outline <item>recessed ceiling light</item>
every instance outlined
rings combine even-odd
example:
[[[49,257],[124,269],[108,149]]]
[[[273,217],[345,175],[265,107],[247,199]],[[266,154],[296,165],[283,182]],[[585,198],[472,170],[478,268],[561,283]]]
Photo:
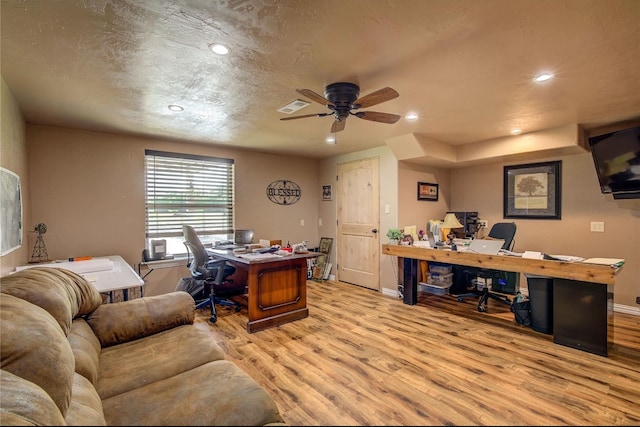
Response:
[[[551,73],[543,73],[536,76],[535,76],[533,80],[536,82],[542,82],[547,81],[553,78],[555,74]]]
[[[336,144],[336,138],[333,136],[328,136],[326,139],[326,143],[329,144]]]
[[[229,49],[225,46],[221,44],[215,43],[209,44],[209,46],[211,51],[219,55],[225,55],[229,53]]]
[[[516,135],[521,133],[522,132],[521,129],[513,129],[509,132],[512,134]]]
[[[417,113],[412,113],[414,112],[410,113],[409,113],[405,116],[406,120],[413,121],[413,120],[417,120],[419,117]]]
[[[173,105],[169,105],[168,108],[169,110],[177,112],[182,111],[185,109],[181,106],[180,105],[172,104]]]

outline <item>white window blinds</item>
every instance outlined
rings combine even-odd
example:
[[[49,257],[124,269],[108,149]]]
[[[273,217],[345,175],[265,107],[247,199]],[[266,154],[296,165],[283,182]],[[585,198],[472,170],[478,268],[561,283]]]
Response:
[[[234,202],[234,160],[219,158],[145,150],[146,198],[146,238],[178,237],[183,235],[183,224],[191,225],[199,235],[220,234],[233,234]]]

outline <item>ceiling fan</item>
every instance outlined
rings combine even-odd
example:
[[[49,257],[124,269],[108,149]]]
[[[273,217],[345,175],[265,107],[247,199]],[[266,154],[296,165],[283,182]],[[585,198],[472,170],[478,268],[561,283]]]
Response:
[[[370,111],[353,111],[362,108],[367,108],[398,97],[398,92],[391,88],[386,87],[359,98],[359,86],[353,83],[343,82],[329,84],[324,90],[324,97],[309,89],[296,89],[297,92],[314,101],[328,107],[331,112],[296,116],[282,118],[279,120],[291,120],[310,117],[317,117],[334,116],[335,120],[332,125],[331,129],[331,133],[335,133],[344,130],[347,118],[352,115],[365,120],[373,121],[390,124],[396,123],[400,119],[401,115]]]

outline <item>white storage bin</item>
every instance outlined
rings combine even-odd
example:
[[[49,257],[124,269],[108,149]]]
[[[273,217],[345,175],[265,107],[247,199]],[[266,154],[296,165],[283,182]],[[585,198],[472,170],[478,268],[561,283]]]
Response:
[[[429,262],[429,271],[433,273],[443,274],[447,274],[452,273],[452,265],[448,264],[443,264],[431,262]]]
[[[449,293],[450,285],[441,285],[429,283],[419,282],[419,291],[425,292],[436,295],[445,295]]]
[[[427,279],[427,283],[430,283],[438,285],[442,285],[451,286],[453,282],[453,273],[441,274],[443,273],[430,272]]]

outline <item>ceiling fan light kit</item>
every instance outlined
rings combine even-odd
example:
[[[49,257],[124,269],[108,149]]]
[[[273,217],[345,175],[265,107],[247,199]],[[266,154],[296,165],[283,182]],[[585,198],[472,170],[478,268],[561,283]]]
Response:
[[[367,108],[398,97],[398,92],[393,89],[388,87],[378,90],[359,99],[360,88],[357,84],[346,82],[338,82],[327,85],[324,90],[324,97],[309,89],[296,89],[297,92],[310,99],[329,108],[331,112],[305,115],[282,118],[279,120],[288,120],[312,117],[319,117],[334,116],[334,121],[331,127],[331,133],[336,133],[344,130],[347,118],[351,115],[361,119],[383,123],[392,124],[397,122],[401,116],[394,114],[370,111],[355,111],[361,108]]]

